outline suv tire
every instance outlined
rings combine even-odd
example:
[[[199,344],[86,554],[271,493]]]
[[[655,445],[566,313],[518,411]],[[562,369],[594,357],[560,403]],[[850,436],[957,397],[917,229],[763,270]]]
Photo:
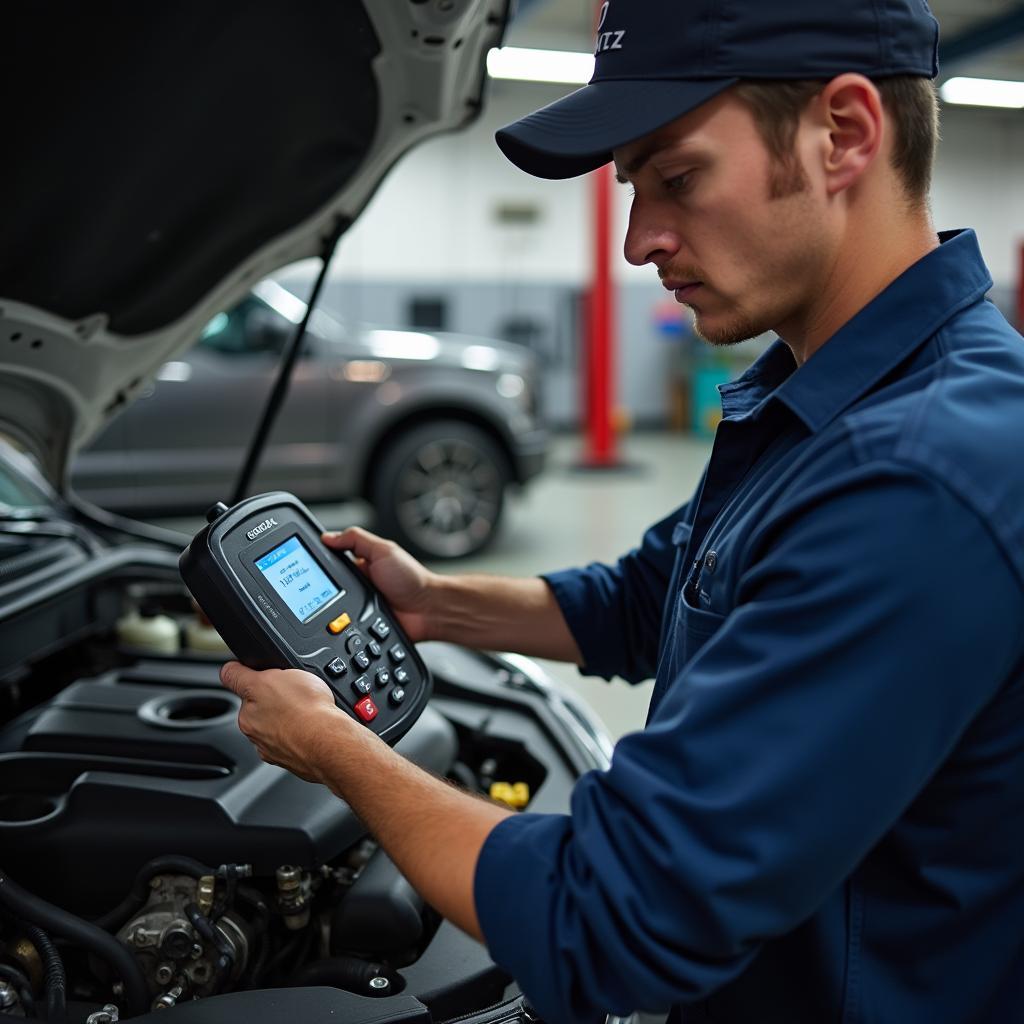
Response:
[[[391,441],[382,453],[370,482],[370,497],[376,511],[378,531],[398,542],[419,559],[452,559],[472,555],[484,549],[495,537],[503,510],[505,492],[510,476],[508,460],[496,442],[480,428],[458,421],[438,421],[419,424]]]

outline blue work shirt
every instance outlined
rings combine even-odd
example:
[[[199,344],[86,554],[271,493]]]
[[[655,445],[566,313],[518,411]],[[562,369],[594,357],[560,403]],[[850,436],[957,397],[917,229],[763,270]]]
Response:
[[[766,1024],[1008,1024],[1024,1020],[1024,342],[984,296],[992,285],[972,231],[950,234],[843,327],[798,370],[788,348],[778,341],[738,380],[721,388],[724,417],[695,498],[649,530],[639,547],[617,562],[547,576],[590,674],[656,681],[647,728],[619,740],[609,771],[587,773],[574,788],[570,815],[523,814],[502,821],[485,841],[475,874],[475,900],[487,945],[551,1024],[594,1024],[608,1012],[673,1010],[671,1020]]]

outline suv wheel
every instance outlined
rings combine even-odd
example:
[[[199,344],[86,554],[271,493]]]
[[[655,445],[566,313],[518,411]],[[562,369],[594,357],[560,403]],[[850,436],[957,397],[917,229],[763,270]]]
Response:
[[[371,483],[371,499],[375,507],[379,529],[418,557],[440,559],[464,557],[482,550],[493,539],[501,517],[509,472],[507,460],[498,445],[481,429],[461,422],[424,423],[401,435],[385,449]]]

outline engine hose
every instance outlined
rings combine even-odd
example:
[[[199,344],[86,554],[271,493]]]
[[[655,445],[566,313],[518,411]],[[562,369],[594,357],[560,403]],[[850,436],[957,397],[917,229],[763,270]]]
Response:
[[[144,865],[137,874],[127,895],[118,905],[94,921],[97,926],[111,932],[116,932],[134,914],[144,906],[149,894],[149,883],[155,876],[163,874],[173,874],[186,875],[197,878],[214,873],[213,869],[192,858],[176,855],[167,855],[155,858]]]
[[[218,920],[234,903],[238,885],[238,879],[251,876],[251,866],[234,864],[221,864],[216,871],[216,877],[225,880],[226,884],[223,888],[223,892],[210,911],[209,918],[213,921]]]
[[[17,993],[26,1017],[35,1018],[36,1012],[29,979],[24,973],[15,967],[0,963],[0,980],[10,983],[15,989]],[[4,1015],[4,1019],[16,1019],[8,1015]]]
[[[148,987],[141,969],[129,949],[101,928],[56,906],[25,890],[0,870],[0,903],[21,919],[44,929],[52,935],[58,935],[92,952],[107,963],[123,983],[127,1009],[130,1016],[142,1014],[149,1009]]]
[[[371,978],[382,977],[394,982],[386,965],[362,960],[352,957],[339,956],[323,960],[315,961],[299,969],[289,982],[294,986],[329,986],[343,989],[362,995],[388,995],[394,990],[389,987],[379,990],[371,986]]]
[[[193,927],[201,937],[218,951],[212,990],[213,995],[220,993],[229,979],[234,967],[234,951],[227,939],[218,931],[207,917],[203,915],[197,904],[191,903],[185,907],[185,913]]]
[[[192,925],[201,937],[221,952],[233,957],[232,949],[225,939],[202,912],[196,903],[191,903],[185,906],[185,913]]]
[[[45,931],[34,925],[30,925],[26,930],[29,938],[44,962],[47,999],[47,1022],[57,1022],[63,1024],[67,1017],[66,1000],[66,992],[67,978],[63,961],[55,945]]]
[[[216,995],[223,992],[232,972],[234,962],[231,956],[220,952],[217,957],[211,994]]]

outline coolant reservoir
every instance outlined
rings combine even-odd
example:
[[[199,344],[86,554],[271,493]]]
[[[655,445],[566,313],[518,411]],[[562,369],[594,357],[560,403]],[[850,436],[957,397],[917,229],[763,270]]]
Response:
[[[116,627],[118,639],[121,644],[138,649],[170,654],[177,653],[180,647],[179,627],[177,622],[169,616],[162,614],[142,614],[136,608],[118,620]]]
[[[218,632],[209,624],[198,619],[187,621],[184,631],[185,646],[191,650],[230,655],[230,650]]]

